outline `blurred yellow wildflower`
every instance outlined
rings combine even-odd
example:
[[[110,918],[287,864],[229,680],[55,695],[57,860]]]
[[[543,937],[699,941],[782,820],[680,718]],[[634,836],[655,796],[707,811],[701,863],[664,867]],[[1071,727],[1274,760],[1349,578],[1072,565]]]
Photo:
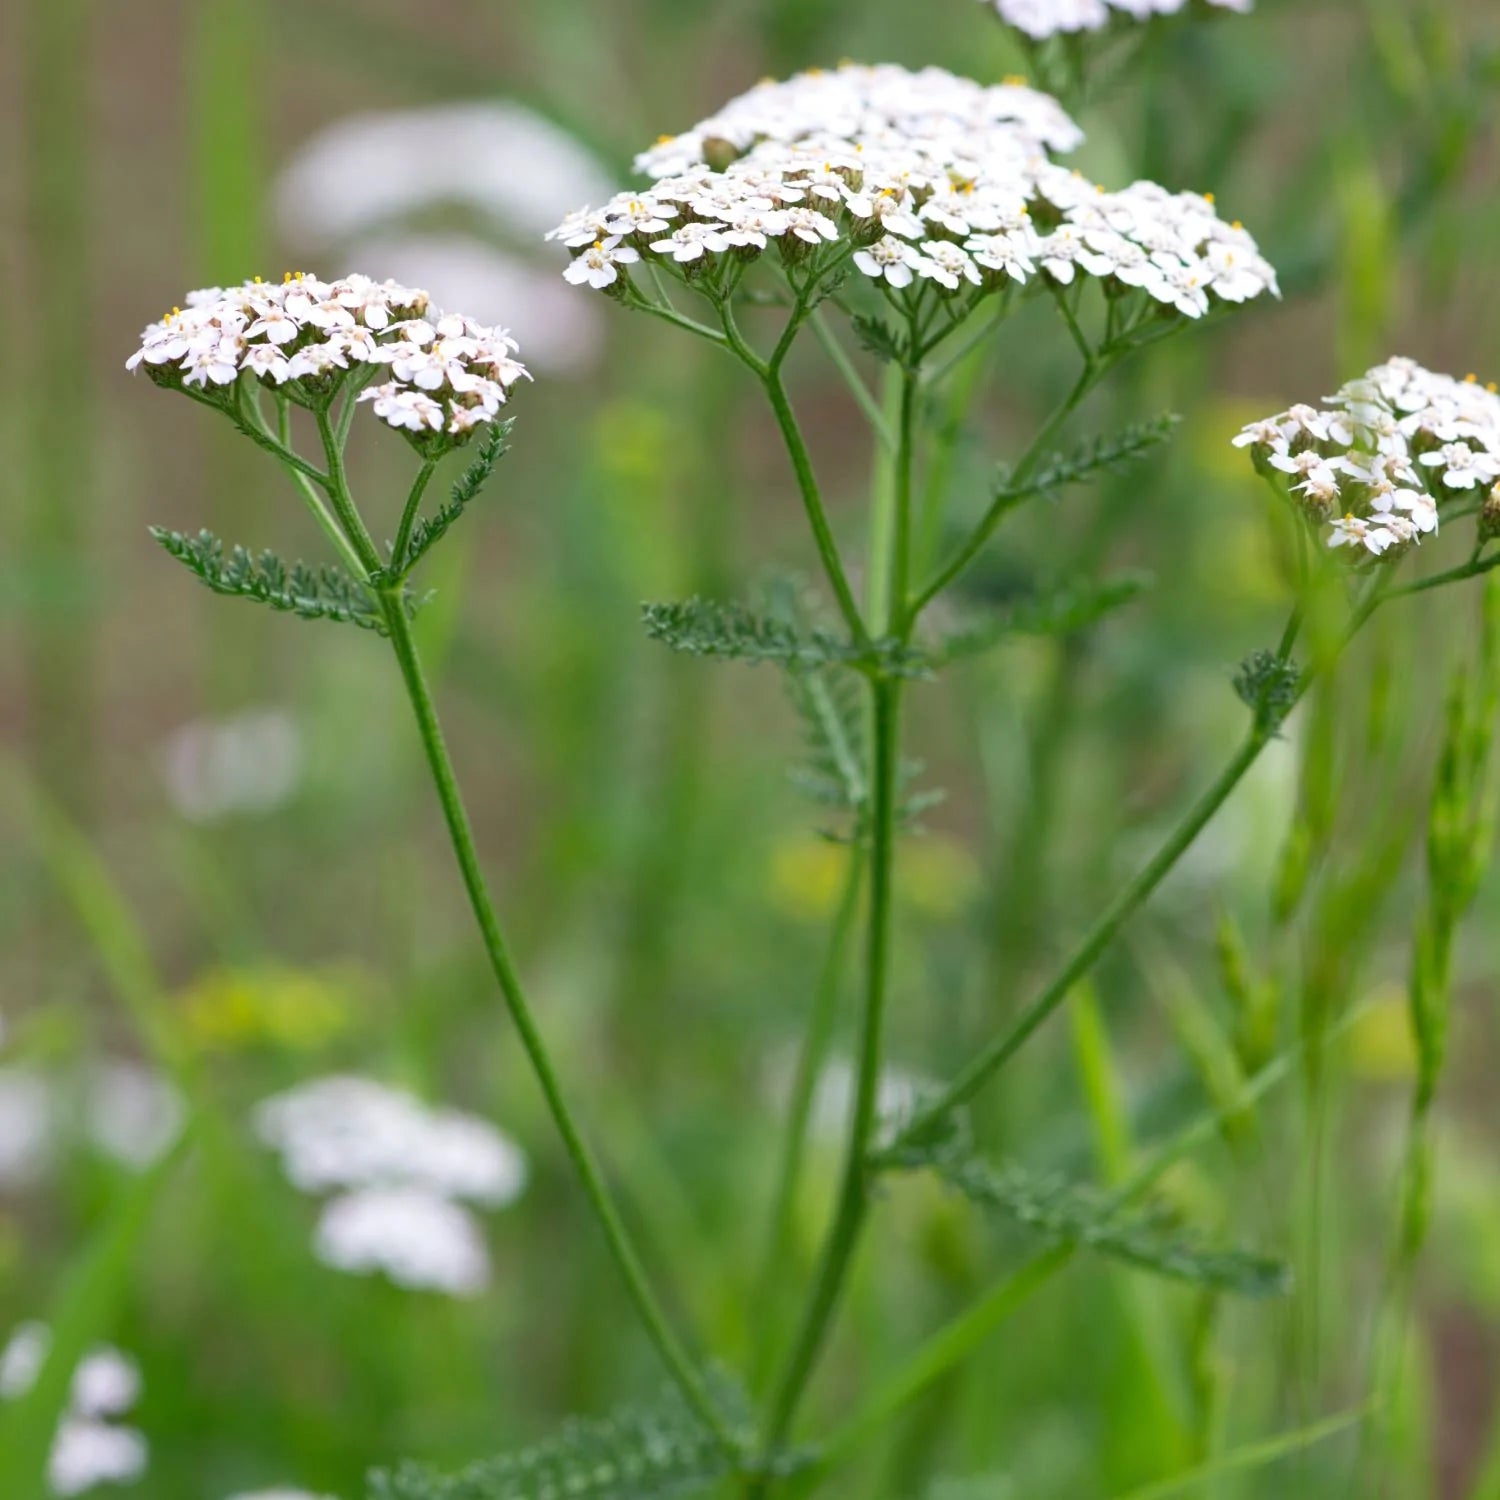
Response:
[[[267,967],[211,969],[202,974],[177,996],[186,1031],[203,1049],[229,1051],[265,1046],[296,1050],[316,1050],[347,1030],[354,1016],[353,979],[349,974]]]
[[[964,845],[943,835],[929,834],[903,844],[897,880],[900,900],[921,916],[949,920],[962,914],[977,896],[983,877],[977,860]],[[785,839],[772,849],[769,881],[773,905],[789,916],[810,921],[826,920],[837,907],[848,874],[850,851],[846,845],[799,834]]]

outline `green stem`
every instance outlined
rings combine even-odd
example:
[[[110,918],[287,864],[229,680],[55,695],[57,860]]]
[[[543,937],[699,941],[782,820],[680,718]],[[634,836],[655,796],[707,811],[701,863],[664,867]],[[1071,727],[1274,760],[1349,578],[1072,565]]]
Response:
[[[792,462],[806,513],[826,576],[835,596],[840,611],[855,643],[863,647],[871,646],[869,634],[852,590],[828,520],[808,450],[779,373],[767,371],[761,378]]]
[[[341,439],[336,435],[326,408],[317,412],[316,417],[328,467],[328,494],[339,521],[362,566],[364,576],[372,576],[379,572],[382,563],[379,552],[354,503],[349,489]]]
[[[865,1443],[951,1369],[964,1360],[1023,1302],[1072,1262],[1077,1247],[1060,1244],[1043,1251],[996,1283],[974,1306],[963,1311],[936,1333],[823,1445],[814,1464],[802,1473],[808,1490],[855,1454]],[[1227,1122],[1240,1117],[1293,1074],[1304,1045],[1300,1043],[1271,1060],[1228,1099],[1209,1108],[1149,1153],[1112,1196],[1121,1209],[1142,1199],[1168,1171],[1203,1146],[1220,1137]],[[1317,1044],[1326,1049],[1367,1014],[1367,1007],[1355,1007]]]
[[[919,376],[913,371],[905,371],[902,378],[898,444],[896,460],[896,506],[891,571],[891,589],[888,604],[887,633],[904,641],[909,635],[915,615],[909,598],[912,548],[912,507],[915,465],[915,431],[920,383]]]
[[[568,1107],[548,1051],[538,1029],[502,932],[481,870],[469,820],[401,599],[388,591],[381,596],[390,639],[397,658],[463,880],[496,979],[567,1152],[646,1330],[663,1362],[690,1404],[728,1453],[737,1452],[737,1444],[718,1411],[699,1371],[669,1326],[601,1172]]]
[[[911,605],[910,616],[914,620],[967,569],[987,544],[1013,502],[1011,494],[1031,477],[1054,437],[1106,372],[1111,362],[1089,358],[1072,390],[1041,428],[1004,487],[956,554],[919,593]]]
[[[866,961],[866,985],[858,1076],[839,1199],[801,1327],[772,1398],[764,1434],[764,1453],[769,1460],[782,1448],[837,1309],[868,1206],[871,1171],[870,1149],[876,1125],[891,947],[891,914],[895,844],[901,681],[892,679],[874,681],[874,757],[871,866]],[[750,1495],[765,1494],[766,1479],[758,1480]]]
[[[832,1037],[849,942],[858,913],[865,866],[863,851],[856,845],[850,856],[849,867],[818,980],[815,998],[797,1067],[778,1174],[765,1260],[755,1305],[767,1322],[759,1360],[762,1370],[771,1352],[777,1328],[772,1312],[787,1270],[797,1196],[805,1157],[808,1125],[817,1084],[825,1066]]]
[[[849,1459],[947,1371],[970,1356],[1009,1315],[1073,1259],[1074,1248],[1065,1244],[1042,1252],[995,1285],[981,1299],[928,1340],[907,1364],[825,1442],[808,1477],[817,1480]]]
[[[391,568],[399,570],[405,565],[407,550],[422,498],[436,466],[435,461],[429,460],[422,465],[416,477],[406,503],[391,551]]]
[[[1089,973],[1123,926],[1148,899],[1225,802],[1272,738],[1271,731],[1257,727],[1140,873],[1124,888],[1093,926],[1060,972],[1009,1031],[986,1047],[938,1098],[923,1109],[906,1128],[896,1145],[908,1144],[979,1092],[1067,998],[1077,983]]]

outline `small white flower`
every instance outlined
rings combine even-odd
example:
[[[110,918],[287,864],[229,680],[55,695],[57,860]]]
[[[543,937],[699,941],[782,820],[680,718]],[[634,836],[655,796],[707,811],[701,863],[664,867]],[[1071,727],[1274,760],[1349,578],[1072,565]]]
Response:
[[[1447,487],[1455,489],[1468,489],[1478,485],[1488,486],[1500,477],[1500,462],[1488,455],[1477,452],[1466,443],[1450,442],[1437,450],[1422,454],[1417,461],[1425,467],[1442,469],[1441,480]]]
[[[690,222],[676,230],[669,238],[652,243],[651,249],[659,254],[668,256],[681,265],[698,261],[707,253],[719,253],[728,247],[722,231],[726,227],[722,222]]]
[[[920,259],[915,268],[919,275],[935,281],[947,290],[957,291],[964,280],[977,286],[983,283],[983,275],[971,256],[963,249],[949,241],[927,241],[920,248]]]
[[[795,207],[788,210],[784,216],[787,232],[815,246],[824,241],[835,241],[839,236],[838,228],[833,220],[817,210],[805,207]]]
[[[854,257],[854,263],[861,272],[877,281],[883,279],[898,290],[910,286],[914,279],[915,269],[922,263],[922,257],[915,247],[898,238],[889,235],[868,248],[857,252]]]
[[[564,273],[565,279],[574,284],[586,284],[595,289],[604,289],[619,280],[619,266],[633,263],[639,260],[639,254],[633,249],[620,243],[616,237],[596,241],[584,254],[573,261]]]

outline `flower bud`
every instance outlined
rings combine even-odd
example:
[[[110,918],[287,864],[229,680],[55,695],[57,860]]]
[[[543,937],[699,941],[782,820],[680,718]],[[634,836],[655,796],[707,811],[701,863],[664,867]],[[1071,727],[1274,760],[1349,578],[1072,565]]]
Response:
[[[1485,500],[1479,513],[1479,530],[1481,538],[1488,540],[1500,535],[1500,484],[1497,484]]]

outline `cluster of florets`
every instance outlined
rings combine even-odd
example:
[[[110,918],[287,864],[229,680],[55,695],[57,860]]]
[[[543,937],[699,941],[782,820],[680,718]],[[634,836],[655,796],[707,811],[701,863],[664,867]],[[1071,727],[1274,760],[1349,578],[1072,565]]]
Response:
[[[1035,40],[1044,40],[1054,35],[1101,30],[1118,18],[1146,21],[1156,16],[1176,14],[1186,8],[1191,0],[984,0],[995,8],[1002,20]],[[1208,5],[1243,14],[1253,9],[1253,0],[1205,0]]]
[[[147,1441],[139,1431],[118,1421],[134,1408],[141,1394],[140,1372],[134,1361],[117,1349],[102,1345],[85,1354],[74,1369],[65,1408],[53,1440],[48,1463],[48,1489],[60,1498],[82,1495],[103,1484],[131,1484],[145,1472],[149,1456]],[[26,1396],[39,1378],[51,1348],[52,1333],[44,1324],[28,1323],[18,1328],[0,1352],[0,1399],[13,1400]]]
[[[1114,194],[1052,161],[1047,153],[1075,148],[1083,134],[1055,100],[1016,81],[989,89],[942,71],[848,66],[760,86],[684,136],[664,141],[637,162],[654,180],[649,188],[573,214],[551,234],[575,255],[566,279],[621,294],[629,288],[629,268],[644,258],[693,280],[756,258],[774,246],[788,268],[815,258],[821,275],[847,260],[888,294],[930,285],[946,296],[973,296],[1024,283],[1039,273],[1063,286],[1088,273],[1123,294],[1138,288],[1157,303],[1194,319],[1208,312],[1214,299],[1238,303],[1277,288],[1275,274],[1244,227],[1220,220],[1209,197],[1172,193],[1146,181]]]
[[[1320,407],[1303,405],[1245,428],[1234,443],[1250,450],[1259,468],[1278,479],[1315,523],[1330,522],[1329,546],[1357,548],[1376,556],[1392,556],[1438,530],[1441,509],[1468,501],[1491,533],[1500,517],[1500,399],[1496,385],[1482,386],[1473,375],[1462,381],[1427,370],[1411,360],[1397,358],[1379,366],[1344,387]]]
[[[412,434],[444,434],[460,440],[480,424],[494,420],[514,383],[528,373],[516,358],[519,346],[502,330],[485,327],[463,316],[438,314],[425,291],[354,274],[328,283],[301,272],[287,273],[280,284],[256,279],[231,288],[210,288],[188,294],[186,307],[177,307],[144,331],[140,349],[126,362],[129,369],[144,365],[156,383],[227,395],[244,374],[308,407],[322,408],[352,377],[383,422]],[[376,386],[368,383],[384,369],[390,377]]]
[[[324,1207],[314,1242],[319,1259],[339,1270],[361,1273],[382,1272],[399,1285],[468,1296],[482,1291],[489,1281],[489,1258],[477,1222],[462,1204],[466,1201],[494,1209],[510,1204],[524,1190],[527,1174],[525,1156],[505,1135],[477,1116],[429,1107],[411,1095],[364,1078],[331,1075],[265,1101],[256,1111],[255,1124],[262,1141],[280,1153],[285,1173],[295,1188],[312,1195],[335,1194]]]

